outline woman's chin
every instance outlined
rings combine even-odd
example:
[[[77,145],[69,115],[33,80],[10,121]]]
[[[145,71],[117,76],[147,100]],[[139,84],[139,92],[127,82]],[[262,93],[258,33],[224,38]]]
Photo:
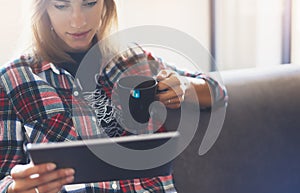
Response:
[[[71,47],[70,45],[70,51],[73,52],[82,52],[87,51],[90,47],[90,45],[75,45],[77,46],[73,46]]]

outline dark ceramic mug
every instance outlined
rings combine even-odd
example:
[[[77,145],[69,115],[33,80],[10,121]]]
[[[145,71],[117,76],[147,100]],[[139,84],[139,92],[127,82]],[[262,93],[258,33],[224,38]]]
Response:
[[[122,115],[124,123],[127,127],[138,127],[139,124],[144,124],[149,121],[151,109],[150,108],[151,104],[155,101],[157,90],[157,82],[155,78],[147,76],[136,75],[132,76],[128,76],[120,78],[117,83],[118,95],[119,100],[122,112]]]

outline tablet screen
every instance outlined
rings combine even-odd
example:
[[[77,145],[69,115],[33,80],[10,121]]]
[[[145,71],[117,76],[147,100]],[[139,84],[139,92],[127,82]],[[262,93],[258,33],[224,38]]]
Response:
[[[52,143],[27,144],[26,149],[29,153],[34,164],[39,164],[48,162],[52,162],[56,164],[58,168],[75,168],[75,178],[72,184],[81,183],[86,183],[117,180],[121,180],[139,178],[147,178],[168,175],[172,172],[172,160],[169,161],[154,167],[144,167],[149,161],[149,165],[156,159],[161,159],[165,156],[172,156],[177,150],[177,141],[179,137],[179,132],[168,132],[166,133],[161,133],[127,136],[115,138],[109,138],[91,139],[80,141],[76,141]],[[159,150],[160,147],[168,143],[172,139],[173,143],[168,146],[167,152],[162,153]],[[143,153],[148,152],[151,154],[151,159],[143,159]],[[137,168],[132,168],[133,162],[140,160],[144,163],[137,162]]]

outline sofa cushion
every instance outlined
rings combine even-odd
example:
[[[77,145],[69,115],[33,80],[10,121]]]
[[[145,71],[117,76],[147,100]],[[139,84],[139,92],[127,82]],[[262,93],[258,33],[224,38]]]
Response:
[[[229,98],[225,119],[222,130],[215,144],[206,154],[199,156],[198,152],[200,144],[209,121],[210,116],[210,112],[201,112],[199,126],[197,131],[192,141],[189,145],[180,155],[175,161],[174,169],[175,183],[179,192],[188,193],[198,192],[211,193],[254,193],[266,193],[299,192],[300,188],[300,72],[300,66],[296,65],[281,65],[281,66],[262,68],[225,71],[220,73],[228,92]],[[176,116],[180,116],[179,112],[172,112],[167,116],[177,120]]]

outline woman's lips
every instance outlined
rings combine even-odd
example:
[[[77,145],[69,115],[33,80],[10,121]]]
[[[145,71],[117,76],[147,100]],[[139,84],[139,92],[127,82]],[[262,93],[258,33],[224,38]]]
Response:
[[[88,35],[91,30],[90,30],[83,32],[69,33],[68,33],[72,38],[77,39],[85,39]]]

